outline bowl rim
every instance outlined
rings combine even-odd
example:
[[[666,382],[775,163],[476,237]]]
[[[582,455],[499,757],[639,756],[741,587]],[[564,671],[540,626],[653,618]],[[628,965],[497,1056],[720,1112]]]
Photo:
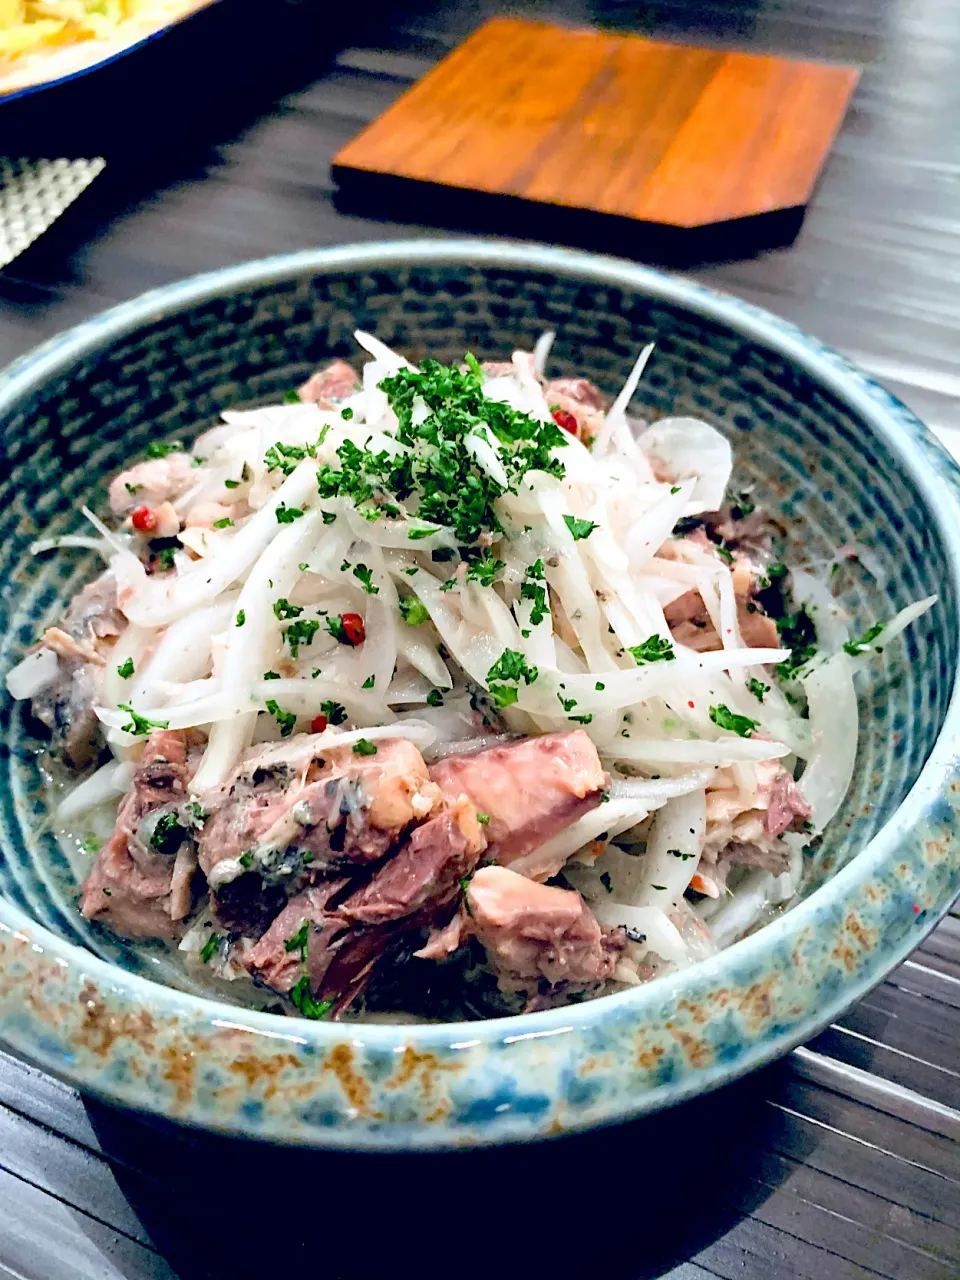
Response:
[[[229,266],[167,284],[119,304],[51,338],[0,372],[0,420],[54,375],[136,330],[188,307],[243,290],[308,276],[425,265],[448,265],[548,273],[631,290],[695,313],[785,357],[852,410],[909,474],[935,524],[951,581],[960,586],[960,469],[914,414],[843,356],[766,310],[695,281],[619,258],[557,247],[474,238],[424,238],[309,249]],[[466,1043],[492,1046],[576,1031],[627,1013],[637,1021],[658,1002],[665,979],[579,1005],[483,1021],[430,1024],[325,1023],[284,1017],[177,990],[142,974],[128,972],[46,929],[9,900],[0,898],[0,933],[27,939],[35,950],[96,979],[125,1005],[190,1015],[210,1026],[237,1025],[271,1039],[328,1049],[348,1037],[353,1044],[383,1050],[401,1043],[454,1050]],[[840,905],[855,896],[857,885],[884,864],[957,772],[957,752],[949,744],[960,739],[960,694],[956,671],[940,732],[912,787],[875,836],[825,884],[761,930],[683,972],[713,977],[799,933],[828,904]],[[735,1066],[718,1072],[714,1084],[734,1078],[795,1045],[868,990],[913,949],[951,906],[949,900],[937,903],[898,948],[876,948],[859,977],[843,986],[834,1002],[813,1007],[802,1027],[750,1047]],[[27,1056],[89,1089],[98,1086],[38,1050],[34,1040],[0,1026],[0,1037]],[[652,1092],[666,1092],[660,1106],[699,1090],[664,1084]],[[952,616],[951,625],[960,631],[960,616]]]

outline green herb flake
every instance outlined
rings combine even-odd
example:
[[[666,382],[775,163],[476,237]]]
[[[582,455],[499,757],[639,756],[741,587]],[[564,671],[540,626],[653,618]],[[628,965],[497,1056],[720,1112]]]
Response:
[[[361,685],[361,689],[370,689],[374,688],[375,682],[375,675],[371,674]]]
[[[224,517],[213,522],[213,528],[218,529],[222,529],[234,526],[234,521],[228,517]]]
[[[151,720],[136,713],[130,704],[119,704],[119,709],[128,713],[131,718],[130,722],[122,726],[122,731],[137,736],[145,736],[155,729],[168,729],[169,721]]]
[[[290,524],[303,516],[303,510],[297,507],[288,507],[282,500],[278,505],[275,512],[277,522],[280,524]]]
[[[367,739],[362,738],[353,744],[352,750],[356,754],[363,756],[369,756],[377,754],[376,744]]]
[[[180,846],[187,837],[188,833],[180,823],[176,813],[168,812],[160,816],[156,822],[150,840],[151,846],[160,853],[169,854],[176,853]]]
[[[237,612],[235,623],[236,627],[241,627],[245,624],[246,618],[245,611],[242,609]]]
[[[528,686],[537,680],[539,674],[537,666],[528,666],[522,653],[508,648],[503,651],[500,657],[489,669],[486,677],[487,681],[511,681],[518,682],[522,679]]]
[[[145,452],[145,456],[149,459],[165,458],[174,452],[182,452],[184,447],[182,443],[178,441],[168,443],[152,442],[147,445]]]
[[[224,487],[231,490],[238,488],[240,484],[240,481],[231,479],[226,479],[224,482]]]
[[[614,889],[610,873],[608,872],[602,872],[599,878],[603,886],[607,893],[613,893]]]
[[[342,419],[348,421],[353,419],[354,415],[354,411],[349,405],[340,411],[340,415]]]
[[[306,961],[307,955],[310,922],[303,919],[300,929],[291,937],[284,942],[284,948],[286,952],[291,953],[296,951],[300,952],[301,961]]]
[[[518,703],[518,691],[516,687],[507,685],[501,685],[491,684],[488,690],[493,699],[496,706],[502,708]]]
[[[539,559],[526,568],[524,578],[520,590],[520,598],[531,601],[530,621],[532,626],[537,626],[549,615],[550,611],[545,583],[545,571],[543,559]]]
[[[318,1001],[313,997],[308,976],[304,975],[298,981],[289,993],[291,1002],[300,1014],[308,1019],[317,1020],[322,1019],[333,1007],[335,1003],[334,999]]]
[[[597,523],[586,520],[579,519],[567,514],[563,514],[563,519],[574,541],[578,541],[589,537],[599,526]]]
[[[273,604],[273,611],[276,617],[281,620],[286,620],[299,617],[303,612],[303,607],[291,604],[286,598],[280,598]]]
[[[262,678],[265,681],[282,679],[280,673],[270,670],[264,672]]]
[[[851,656],[857,656],[869,650],[873,642],[885,629],[885,624],[878,622],[871,627],[858,639],[844,643],[843,648],[846,653]]]
[[[145,487],[141,484],[135,484],[125,483],[125,487],[128,493],[133,497]]]
[[[238,860],[239,864],[245,869],[248,870],[253,867],[254,859],[253,851],[249,850],[241,854]]]
[[[117,672],[120,677],[125,680],[129,679],[134,675],[135,669],[132,658],[128,656],[122,664],[118,665]]]
[[[765,694],[769,691],[770,686],[765,684],[755,677],[751,677],[746,683],[747,690],[760,702],[763,703]]]
[[[401,615],[407,625],[413,627],[429,621],[430,616],[426,607],[415,594],[398,598]]]
[[[208,964],[219,949],[222,938],[217,933],[212,932],[206,941],[200,952],[200,959],[203,964]]]
[[[487,826],[490,821],[490,814],[477,810],[477,819],[480,825]]]
[[[283,404],[298,404],[302,403],[300,396],[299,391],[295,389],[289,389],[284,393],[283,400]]]
[[[743,738],[749,738],[759,726],[759,722],[733,712],[724,703],[709,708],[710,719],[721,729],[731,731]]]
[[[434,688],[429,691],[426,697],[427,704],[433,707],[439,707],[443,705],[443,695],[439,689]]]
[[[93,854],[98,852],[101,848],[102,842],[96,835],[88,835],[81,843],[80,847],[82,851],[88,854]]]
[[[320,710],[327,718],[328,722],[332,725],[339,725],[345,722],[348,718],[345,707],[341,704],[332,700],[326,700],[321,703]]]
[[[372,570],[362,563],[359,563],[353,567],[353,576],[359,580],[365,592],[369,594],[379,594],[379,587],[372,582]]]
[[[275,719],[280,727],[281,737],[287,737],[292,734],[297,718],[296,714],[285,710],[273,699],[268,699],[265,704],[266,709]]]
[[[629,647],[628,649],[638,665],[663,661],[675,660],[676,656],[672,642],[657,635],[653,635],[639,645]]]
[[[492,553],[485,549],[469,563],[466,572],[466,581],[477,582],[480,586],[489,587],[493,586],[497,576],[506,566],[503,561],[493,557]]]
[[[282,634],[285,640],[289,645],[292,657],[298,657],[300,646],[311,646],[315,634],[320,628],[319,620],[297,619],[284,629]]]
[[[324,509],[321,513],[323,524],[326,526],[330,525],[336,521],[337,517],[336,513],[325,510]]]

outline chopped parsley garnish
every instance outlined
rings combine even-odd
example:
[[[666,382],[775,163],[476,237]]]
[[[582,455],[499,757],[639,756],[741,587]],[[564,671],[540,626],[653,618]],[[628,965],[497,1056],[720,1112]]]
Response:
[[[349,405],[340,411],[340,415],[343,420],[350,421],[354,416],[354,411]]]
[[[147,445],[145,452],[145,456],[149,459],[165,458],[170,454],[174,452],[182,452],[184,447],[181,442],[175,441],[170,443],[152,442]]]
[[[777,666],[777,675],[788,680],[817,652],[817,637],[813,621],[802,606],[796,613],[786,615],[776,620],[776,624],[781,644],[792,651],[790,658]]]
[[[586,520],[579,519],[567,514],[563,514],[563,519],[574,541],[578,541],[587,538],[593,531],[599,527],[597,523]]]
[[[324,510],[321,513],[323,523],[325,526],[330,525],[336,521],[337,517],[336,513]]]
[[[285,503],[281,501],[278,505],[275,512],[276,517],[278,524],[291,524],[297,519],[303,517],[303,510],[297,507],[287,507]]]
[[[234,526],[234,521],[228,517],[224,517],[213,522],[213,528],[218,529],[222,529]]]
[[[591,724],[593,717],[592,712],[584,715],[571,715],[567,717],[570,721],[584,725]]]
[[[375,683],[375,675],[371,674],[361,685],[361,689],[370,689],[374,687]]]
[[[298,617],[303,613],[303,607],[299,606],[293,605],[285,598],[280,598],[274,603],[273,608],[275,615],[278,619],[285,620]]]
[[[714,545],[718,555],[729,564],[732,564],[734,559],[732,551],[727,547],[725,543],[721,542]]]
[[[571,711],[577,704],[577,700],[574,698],[564,698],[559,692],[556,697],[561,704],[565,712]]]
[[[537,680],[539,673],[537,668],[528,666],[522,653],[509,649],[505,649],[498,660],[490,668],[487,673],[488,689],[498,708],[515,704],[518,700],[518,689],[506,683],[488,683],[491,682],[518,682],[522,679],[528,685]]]
[[[295,389],[289,389],[284,393],[283,400],[283,404],[297,404],[301,403],[299,391]]]
[[[281,679],[280,673],[270,670],[263,673],[262,679],[266,681],[273,680],[277,680]]]
[[[482,394],[483,375],[476,360],[468,356],[465,369],[424,359],[420,370],[403,369],[379,383],[398,419],[397,440],[409,450],[401,455],[363,449],[346,440],[337,449],[338,466],[321,466],[317,477],[320,497],[348,497],[362,514],[376,514],[385,505],[415,498],[417,520],[453,529],[460,542],[473,543],[481,532],[503,530],[493,504],[505,490],[479,465],[464,443],[467,436],[484,426],[494,438],[512,489],[528,471],[536,469],[563,476],[562,464],[551,456],[551,450],[568,442],[553,421],[544,423]],[[407,533],[413,541],[436,534],[437,528],[413,527]],[[426,419],[414,423],[415,402],[427,405]]]
[[[296,714],[285,710],[273,699],[268,699],[265,704],[267,711],[272,714],[279,725],[282,738],[292,735],[296,720]]]
[[[159,852],[166,854],[176,853],[180,846],[187,837],[187,832],[180,823],[176,813],[168,812],[160,816],[155,825],[150,840],[151,846]]]
[[[319,630],[320,624],[318,620],[298,619],[290,624],[283,632],[283,637],[290,646],[291,654],[295,659],[298,655],[300,646],[311,646],[315,634]]]
[[[746,738],[750,737],[755,729],[759,728],[759,722],[733,712],[724,703],[709,708],[709,717],[719,728],[733,732],[739,736]]]
[[[747,493],[743,493],[738,496],[737,502],[731,507],[731,517],[735,520],[740,520],[752,514],[756,509],[756,505]]]
[[[246,618],[245,611],[242,609],[237,612],[235,624],[237,627],[241,627],[245,624]]]
[[[843,648],[846,653],[851,656],[857,656],[868,651],[874,641],[885,629],[885,624],[878,622],[871,627],[858,639],[844,643]]]
[[[434,688],[430,690],[426,697],[427,704],[433,707],[439,707],[443,705],[443,695],[439,689]]]
[[[200,959],[202,963],[207,964],[214,956],[219,949],[222,937],[213,931],[206,941],[200,952]]]
[[[489,824],[490,820],[490,814],[477,810],[477,819],[480,824],[485,826]]]
[[[176,545],[165,545],[156,548],[155,553],[156,559],[160,568],[167,571],[173,569],[175,565],[174,557],[177,549]],[[153,549],[155,544],[151,543],[151,549]]]
[[[610,873],[608,872],[602,872],[599,878],[602,884],[607,893],[613,893],[614,889]]]
[[[488,549],[484,549],[474,558],[469,563],[466,572],[466,581],[474,581],[482,586],[489,587],[494,584],[497,574],[506,567],[504,562],[494,557]]]
[[[428,621],[430,616],[426,607],[415,594],[399,598],[399,604],[401,615],[408,626],[416,626]]]
[[[550,611],[545,584],[545,572],[543,560],[538,558],[534,563],[526,568],[524,580],[521,585],[520,598],[531,601],[530,621],[532,626],[537,626],[546,618]]]
[[[198,801],[194,801],[189,804],[190,813],[195,824],[201,827],[208,816],[208,813]]]
[[[309,920],[304,920],[301,925],[300,929],[291,937],[284,942],[284,950],[289,953],[296,951],[300,952],[301,960],[306,961],[307,957],[307,953],[309,932]]]
[[[517,703],[518,699],[518,691],[516,687],[505,685],[490,685],[489,692],[498,708],[503,708]]]
[[[372,580],[372,570],[362,563],[359,563],[353,567],[353,576],[359,580],[365,592],[369,594],[379,594],[379,587],[374,584]]]
[[[245,869],[248,870],[252,868],[254,860],[254,856],[252,850],[248,850],[242,853],[238,859],[239,864]]]
[[[681,486],[677,485],[673,485],[675,486],[671,486],[670,493],[671,495],[675,495],[676,493],[680,492]]]
[[[653,635],[639,645],[629,647],[629,651],[638,665],[662,661],[674,661],[676,656],[671,642],[657,635]]]
[[[322,1019],[334,1006],[335,1000],[331,999],[320,1001],[315,1000],[311,992],[309,978],[305,974],[298,981],[289,993],[291,1002],[301,1015],[312,1020]]]
[[[765,694],[769,691],[770,686],[765,684],[755,677],[751,677],[746,683],[747,690],[762,704]]]
[[[122,731],[138,736],[145,736],[155,729],[168,729],[169,721],[153,721],[136,713],[130,704],[119,704],[119,709],[128,713],[131,718],[130,722],[122,726]]]
[[[82,841],[80,846],[83,852],[90,854],[98,852],[102,845],[102,841],[94,835],[89,835]]]
[[[367,739],[362,738],[354,743],[352,750],[356,754],[366,756],[370,756],[377,753],[377,749],[376,744]]]
[[[125,488],[132,497],[142,490],[144,486],[141,484],[135,484],[125,483]]]
[[[500,657],[489,669],[487,673],[487,681],[518,681],[522,679],[528,685],[536,681],[539,673],[537,667],[529,667],[522,653],[507,648],[503,651]]]
[[[321,703],[321,711],[327,718],[328,722],[332,725],[339,725],[345,722],[348,717],[345,707],[341,704],[332,700],[326,700]]]
[[[128,656],[122,664],[118,665],[117,670],[119,676],[125,680],[129,679],[134,675],[135,669],[132,658]]]

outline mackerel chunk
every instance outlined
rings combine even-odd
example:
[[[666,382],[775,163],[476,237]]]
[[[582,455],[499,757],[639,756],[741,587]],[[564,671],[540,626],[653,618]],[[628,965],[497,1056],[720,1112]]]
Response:
[[[199,859],[212,891],[214,907],[222,923],[245,933],[261,931],[284,902],[287,890],[294,893],[318,874],[332,874],[345,867],[371,866],[384,858],[410,825],[425,818],[440,805],[440,791],[428,778],[427,767],[415,746],[403,738],[378,740],[376,754],[359,756],[349,747],[323,747],[311,751],[309,738],[292,739],[286,751],[252,749],[223,786],[202,799],[209,814],[200,836]],[[267,902],[270,909],[260,913],[254,908]]]
[[[148,739],[130,790],[120,807],[114,831],[99,853],[82,887],[81,910],[84,917],[101,920],[123,936],[176,938],[182,930],[182,922],[192,909],[196,859],[187,788],[191,767],[183,731],[157,730]]]
[[[450,804],[464,794],[487,820],[488,857],[506,867],[518,862],[599,804],[607,780],[593,742],[582,729],[530,738],[505,746],[495,747],[469,755],[448,757],[431,766],[430,775]],[[560,867],[545,867],[529,872],[538,879],[546,878]]]

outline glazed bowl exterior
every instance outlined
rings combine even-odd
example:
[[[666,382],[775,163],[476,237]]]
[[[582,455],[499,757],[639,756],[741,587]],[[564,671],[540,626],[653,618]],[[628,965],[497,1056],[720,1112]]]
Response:
[[[0,374],[0,421],[7,464],[0,473],[0,561],[3,621],[0,673],[7,670],[96,566],[85,552],[30,558],[32,538],[81,529],[80,503],[103,504],[105,480],[154,435],[180,439],[212,423],[221,409],[277,397],[328,356],[354,356],[352,329],[363,327],[412,355],[497,357],[556,328],[552,366],[616,392],[641,344],[658,344],[635,404],[642,415],[696,414],[732,437],[741,478],[788,526],[787,561],[816,565],[850,542],[868,550],[872,576],[851,563],[835,579],[841,601],[862,628],[935,591],[940,602],[862,676],[860,749],[854,785],[820,849],[811,853],[802,900],[761,931],[687,971],[597,1001],[508,1019],[441,1025],[332,1024],[288,1019],[188,991],[165,951],[127,945],[78,917],[76,873],[53,834],[29,720],[8,698],[0,706],[0,1038],[17,1053],[115,1103],[212,1129],[285,1143],[357,1149],[435,1149],[524,1140],[580,1130],[663,1108],[738,1077],[813,1035],[896,966],[937,922],[960,889],[958,710],[955,689],[960,573],[960,513],[956,467],[910,412],[844,359],[766,312],[693,283],[625,262],[552,248],[477,241],[426,240],[309,251],[230,268],[157,290],[59,336]]]

